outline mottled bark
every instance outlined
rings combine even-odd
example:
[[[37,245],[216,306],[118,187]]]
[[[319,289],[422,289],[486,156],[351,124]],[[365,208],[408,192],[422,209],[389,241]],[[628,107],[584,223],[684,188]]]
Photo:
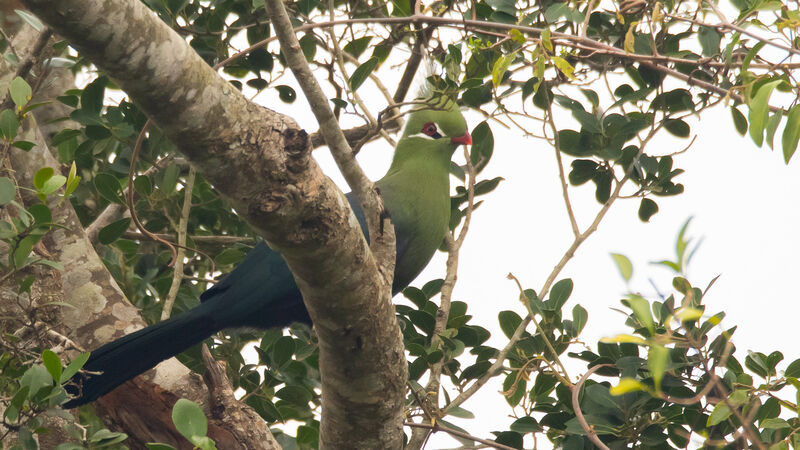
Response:
[[[16,302],[0,301],[0,315],[8,317],[24,317],[33,313],[41,325],[40,330],[52,330],[69,337],[82,349],[91,349],[144,326],[137,309],[129,304],[95,252],[69,202],[52,201],[49,205],[55,222],[63,225],[45,236],[38,251],[63,265],[64,271],[37,269],[37,278],[29,302],[34,309],[21,310]],[[174,428],[170,417],[172,406],[179,397],[188,397],[208,406],[208,393],[200,378],[173,359],[165,362],[95,403],[96,408],[109,425],[127,431],[130,437],[126,444],[133,448],[144,448],[145,442],[164,442],[180,448],[192,447]],[[226,448],[250,449],[254,448],[273,449],[277,444],[256,413],[245,405],[239,404],[220,413],[209,408],[209,436]],[[42,131],[30,115],[23,123],[18,138],[37,144],[29,153],[15,150],[9,154],[16,181],[22,186],[31,187],[33,174],[43,166],[65,171],[48,150]],[[28,27],[24,27],[13,41],[23,55],[38,36]],[[64,441],[64,433],[59,433],[57,421],[50,424],[55,428],[41,441],[45,448],[51,448]],[[5,86],[14,70],[5,66],[0,72],[0,85]],[[36,110],[37,116],[58,117],[59,111],[47,107]],[[62,302],[70,304],[72,308],[50,307],[49,302]],[[51,344],[38,345],[58,349],[59,339],[50,339]],[[25,190],[27,203],[39,202],[30,192]],[[58,95],[43,88],[36,96]],[[49,79],[41,85],[52,86],[60,81]],[[142,408],[145,414],[137,414],[136,407]],[[128,399],[122,402],[127,408],[120,408],[120,399]],[[229,420],[233,417],[250,421]]]
[[[312,157],[308,134],[287,117],[251,103],[207,66],[190,47],[138,1],[24,0],[25,5],[114,80],[176,145],[192,165],[225,196],[231,205],[283,255],[294,274],[319,333],[321,358],[321,375],[336,387],[326,393],[323,415],[328,409],[341,412],[330,419],[335,426],[328,435],[343,443],[357,422],[357,435],[350,434],[350,449],[378,445],[386,435],[398,436],[402,420],[386,420],[386,408],[397,409],[395,404],[386,405],[382,392],[403,389],[402,370],[398,375],[397,367],[405,368],[403,347],[387,346],[377,337],[398,332],[390,302],[375,300],[387,297],[378,268],[344,196],[329,179],[322,174]]]

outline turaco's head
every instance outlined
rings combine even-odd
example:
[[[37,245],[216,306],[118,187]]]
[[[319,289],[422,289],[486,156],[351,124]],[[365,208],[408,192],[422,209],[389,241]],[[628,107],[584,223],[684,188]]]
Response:
[[[451,143],[453,151],[459,145],[471,145],[472,141],[466,122],[455,101],[443,96],[416,107],[410,114],[402,138],[419,138]]]

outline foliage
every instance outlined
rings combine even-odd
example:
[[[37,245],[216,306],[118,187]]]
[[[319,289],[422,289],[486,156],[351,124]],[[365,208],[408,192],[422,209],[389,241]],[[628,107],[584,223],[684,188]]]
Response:
[[[406,46],[427,47],[438,68],[427,79],[432,88],[460,96],[462,104],[487,117],[472,130],[474,144],[468,159],[450,169],[458,183],[452,198],[452,229],[456,236],[481,202],[474,199],[495,190],[502,178],[480,179],[498,140],[492,130],[502,124],[524,135],[542,139],[555,148],[564,190],[591,183],[600,210],[598,222],[618,199],[633,198],[639,202],[638,219],[647,221],[659,211],[658,198],[682,194],[679,154],[690,149],[695,117],[712,107],[729,107],[733,129],[762,146],[775,147],[779,127],[782,156],[788,164],[800,139],[800,110],[796,77],[800,16],[776,0],[732,0],[730,5],[674,0],[659,2],[506,1],[430,2],[414,17],[414,1],[285,1],[298,27],[303,54],[332,93],[331,104],[343,123],[354,117],[372,128],[362,143],[377,136],[392,96],[380,82],[396,63],[411,73],[419,70],[403,52]],[[782,409],[795,410],[796,405],[774,394],[798,385],[798,360],[779,375],[780,353],[748,355],[743,367],[733,354],[732,328],[721,328],[722,313],[707,315],[701,302],[707,291],[692,286],[685,274],[692,253],[683,228],[677,242],[677,260],[660,262],[676,272],[673,296],[651,300],[633,291],[623,301],[629,333],[604,340],[593,350],[574,351],[589,314],[581,305],[567,306],[574,281],[559,278],[560,265],[539,290],[519,288],[523,314],[499,310],[498,323],[507,340],[504,349],[487,345],[489,324],[468,314],[468,304],[450,299],[446,280],[434,280],[402,292],[410,303],[396,305],[409,359],[408,417],[431,419],[457,430],[447,417],[476,417],[463,403],[490,378],[499,376],[516,420],[495,434],[497,443],[519,448],[529,435],[541,435],[566,448],[589,447],[589,428],[608,446],[685,447],[692,436],[710,445],[732,445],[738,440],[785,446],[797,444],[798,421],[779,417]],[[60,93],[56,100],[69,108],[68,119],[49,140],[63,167],[40,169],[31,188],[18,187],[12,176],[0,176],[0,204],[14,211],[0,221],[0,238],[11,250],[1,268],[3,281],[16,281],[15,296],[27,297],[35,278],[26,271],[37,266],[61,267],[32,253],[35,244],[56,226],[46,202],[69,200],[86,227],[111,205],[123,205],[125,189],[134,189],[136,215],[150,233],[186,232],[190,249],[183,274],[173,273],[168,249],[148,239],[122,216],[98,231],[99,253],[122,290],[150,322],[158,321],[173,278],[180,278],[174,313],[191,308],[216,274],[229,271],[258,239],[199,174],[186,197],[188,166],[158,129],[150,129],[134,162],[131,154],[147,117],[82,55],[68,51],[62,41],[48,63],[89,78],[85,86]],[[243,401],[259,413],[285,447],[316,448],[319,444],[319,373],[316,335],[307,327],[298,325],[285,330],[225,332],[208,341],[215,357],[225,362],[233,386],[244,391]],[[262,0],[144,1],[205,60],[249,96],[273,95],[291,105],[299,95],[288,83],[284,55],[277,49]],[[7,332],[0,361],[4,423],[16,426],[22,448],[33,448],[32,435],[43,430],[41,419],[65,398],[60,385],[79,362],[62,369],[59,357],[46,343],[23,350]],[[11,146],[28,151],[36,144],[16,138],[26,115],[42,104],[30,102],[36,89],[22,77],[11,80],[0,119],[3,160]],[[183,402],[176,410],[178,430],[198,447],[210,447],[196,410]],[[124,437],[94,425],[76,429],[75,438],[88,448],[115,444]],[[600,369],[588,379],[573,385],[561,361],[573,357]],[[653,153],[647,145],[666,136],[686,140],[686,148],[667,154]],[[596,230],[597,222],[582,230],[568,209],[577,247]],[[179,358],[192,369],[204,370],[195,348]],[[628,281],[634,266],[622,255],[613,255],[623,277]],[[239,352],[250,341],[256,341],[257,361],[245,360]],[[21,189],[31,189],[40,202],[24,205],[18,198]],[[283,422],[300,421],[295,437],[282,432]],[[575,388],[586,423],[581,423],[571,397]],[[7,61],[20,65],[7,41],[2,43]],[[22,10],[22,20],[41,30],[39,20]],[[186,198],[192,203],[189,215],[181,222],[181,209]],[[448,385],[427,391],[439,373]],[[332,17],[342,21],[336,29],[320,25]],[[131,164],[136,175],[131,187],[127,179]]]

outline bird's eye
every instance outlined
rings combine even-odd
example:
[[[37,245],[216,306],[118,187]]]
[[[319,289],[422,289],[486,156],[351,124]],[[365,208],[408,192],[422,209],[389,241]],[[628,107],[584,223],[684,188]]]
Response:
[[[434,122],[429,122],[424,125],[423,126],[421,132],[428,136],[435,138],[440,138],[441,136],[438,131],[436,126]]]

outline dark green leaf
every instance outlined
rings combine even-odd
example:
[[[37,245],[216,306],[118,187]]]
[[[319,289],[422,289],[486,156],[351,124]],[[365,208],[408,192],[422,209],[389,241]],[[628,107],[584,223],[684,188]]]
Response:
[[[572,169],[568,176],[570,184],[576,186],[581,185],[592,179],[598,164],[596,161],[579,159],[573,161],[571,165]]]
[[[510,339],[522,321],[522,318],[516,313],[512,311],[501,311],[498,316],[500,326],[504,334]]]
[[[271,53],[268,52],[265,48],[261,47],[254,50],[247,56],[247,60],[251,69],[257,72],[261,71],[272,72],[274,65],[274,59]]]
[[[691,131],[689,126],[684,120],[680,119],[666,119],[664,122],[664,128],[669,132],[675,136],[683,138],[689,137]]]
[[[81,108],[84,112],[89,113],[94,116],[98,116],[102,108],[103,104],[105,89],[108,83],[108,78],[101,76],[93,81],[85,87],[81,96]]]
[[[748,125],[747,121],[744,115],[740,112],[738,108],[731,106],[731,112],[734,124],[737,131],[740,135],[744,136],[747,131]]]
[[[349,81],[350,86],[353,91],[356,91],[363,83],[372,72],[378,64],[378,60],[376,57],[372,57],[358,67],[351,75]]]
[[[120,184],[115,176],[105,173],[100,173],[95,176],[94,183],[96,189],[100,195],[100,196],[113,203],[123,204],[124,202],[122,198]]]
[[[272,357],[274,366],[279,368],[281,367],[290,360],[295,351],[295,343],[293,338],[289,336],[282,336],[272,345]]]
[[[461,374],[460,379],[465,380],[475,379],[480,377],[485,374],[490,367],[491,367],[491,363],[488,361],[480,361],[475,364],[464,369]]]
[[[17,140],[19,141],[13,141],[12,146],[13,146],[27,152],[31,150],[35,145],[35,143],[28,141]]]
[[[588,320],[588,311],[579,304],[574,306],[572,311],[573,321],[573,325],[576,337],[582,330],[586,324]]]
[[[354,40],[345,45],[343,48],[344,51],[350,54],[355,58],[358,59],[368,47],[369,43],[373,38],[373,36],[366,36]]]
[[[784,373],[784,377],[800,378],[800,359],[796,359],[791,363],[789,365],[786,369]]]
[[[556,282],[551,289],[549,301],[552,305],[553,310],[560,310],[571,294],[573,289],[573,283],[571,279],[567,278]]]
[[[493,153],[494,143],[494,138],[491,129],[485,120],[476,126],[472,132],[473,144],[470,153],[470,158],[475,170],[479,174],[488,163]]]
[[[700,42],[704,56],[713,56],[718,54],[719,52],[721,36],[715,29],[711,27],[702,26],[698,28],[698,38]]]
[[[786,163],[788,163],[796,151],[800,137],[800,105],[795,105],[790,111],[788,115],[787,122],[785,126],[782,138],[782,146],[784,159]]]
[[[99,242],[105,245],[109,245],[121,237],[128,228],[130,224],[130,218],[125,218],[112,223],[101,229],[98,234],[98,238]]]
[[[511,424],[510,427],[511,430],[521,433],[537,433],[542,431],[543,429],[533,417],[525,416],[518,419]]]
[[[654,214],[658,212],[658,206],[656,202],[648,198],[643,198],[641,202],[639,207],[638,214],[639,218],[644,222],[649,222],[649,220]]]
[[[279,94],[279,98],[283,101],[287,103],[293,103],[296,99],[297,95],[295,91],[292,87],[284,85],[280,85],[275,87]]]

